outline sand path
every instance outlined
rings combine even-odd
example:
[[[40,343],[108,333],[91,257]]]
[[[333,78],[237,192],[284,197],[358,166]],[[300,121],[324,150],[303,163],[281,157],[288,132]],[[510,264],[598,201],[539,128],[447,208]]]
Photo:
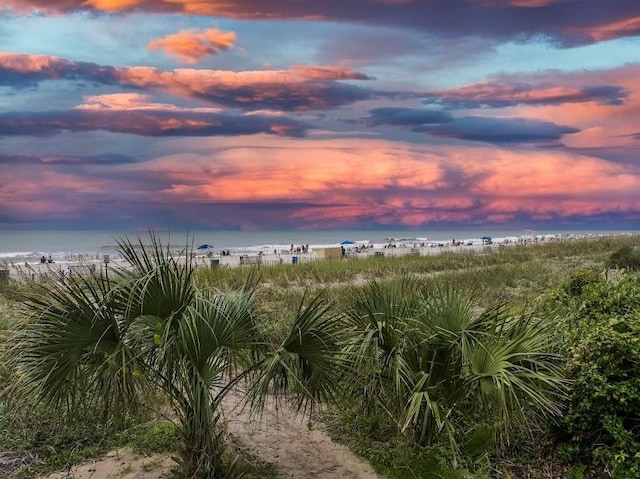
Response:
[[[248,408],[242,408],[240,395],[233,393],[226,396],[223,406],[228,432],[234,440],[240,442],[261,460],[277,466],[282,473],[281,477],[289,479],[304,479],[308,478],[327,479],[337,478],[356,479],[374,479],[378,477],[370,464],[352,453],[346,447],[331,440],[322,423],[315,422],[309,423],[309,417],[297,412],[286,404],[279,404],[277,411],[273,402],[268,403],[264,413],[259,417],[249,415]]]
[[[174,463],[172,459],[166,455],[143,456],[135,454],[126,448],[118,451],[113,451],[99,458],[73,467],[66,471],[54,473],[44,477],[43,479],[168,479],[170,475],[170,470]]]
[[[250,415],[247,407],[243,407],[240,393],[232,392],[225,399],[223,408],[227,431],[234,443],[263,461],[278,467],[282,479],[375,479],[379,477],[367,462],[351,453],[346,447],[331,440],[323,424],[315,421],[310,425],[308,416],[298,413],[286,404],[279,404],[277,411],[273,402],[267,403],[264,413],[259,417]],[[133,454],[127,449],[113,451],[100,458],[73,467],[66,471],[48,475],[44,479],[167,479],[173,462],[168,455],[147,457]]]

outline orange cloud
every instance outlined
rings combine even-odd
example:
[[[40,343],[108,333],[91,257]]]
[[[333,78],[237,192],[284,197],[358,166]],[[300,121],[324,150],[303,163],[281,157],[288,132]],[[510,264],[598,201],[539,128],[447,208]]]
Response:
[[[341,147],[340,142],[323,140],[307,140],[303,143],[293,142],[285,148],[274,145],[263,147],[257,145],[232,147],[216,153],[216,161],[212,163],[207,155],[180,155],[160,158],[145,166],[147,171],[169,173],[172,179],[172,186],[166,193],[187,198],[204,198],[225,201],[243,201],[249,198],[256,200],[296,200],[311,199],[325,192],[333,192],[335,201],[351,201],[349,192],[365,189],[376,190],[381,187],[381,179],[385,177],[383,188],[392,184],[395,188],[418,187],[426,191],[437,187],[442,180],[443,173],[440,165],[422,162],[417,158],[406,158],[402,161],[394,161],[392,148],[377,155],[364,156],[359,142],[345,141],[345,146]],[[397,153],[407,152],[407,148],[398,148]]]
[[[60,77],[59,70],[70,69],[75,68],[75,63],[67,60],[52,56],[42,55],[18,54],[10,52],[0,52],[0,66],[18,73],[41,73],[46,74],[51,78],[55,79]]]
[[[144,166],[145,170],[168,179],[170,186],[159,193],[166,202],[184,203],[221,202],[307,203],[318,206],[300,207],[294,217],[308,221],[357,221],[363,217],[371,217],[377,224],[394,224],[417,225],[432,221],[473,221],[502,218],[506,220],[524,214],[541,218],[576,214],[589,215],[612,211],[634,211],[640,208],[640,177],[637,171],[591,157],[535,150],[510,151],[488,147],[467,148],[444,146],[440,147],[398,144],[377,140],[305,140],[303,144],[295,140],[279,140],[277,144],[263,137],[240,147],[227,145],[212,153],[176,155],[156,159]],[[462,177],[465,187],[458,185]]]
[[[16,206],[16,214],[54,215],[63,212],[79,214],[103,203],[123,205],[132,218],[140,217],[139,208],[152,206],[165,214],[169,212],[195,223],[206,225],[224,224],[256,228],[277,224],[306,228],[357,225],[395,225],[418,226],[433,222],[483,223],[489,221],[508,223],[524,218],[544,220],[563,217],[620,214],[634,215],[640,210],[640,172],[636,166],[614,164],[584,155],[534,149],[509,150],[487,146],[472,147],[399,143],[373,139],[273,139],[264,134],[245,137],[172,141],[172,150],[186,152],[162,156],[145,162],[97,165],[98,170],[69,168],[53,163],[3,165],[13,180],[0,185],[0,201]]]
[[[108,11],[112,11],[125,10],[139,5],[143,3],[138,0],[85,0],[84,5],[92,7],[99,10]]]
[[[86,102],[75,107],[76,109],[93,110],[114,110],[127,111],[138,110],[161,111],[188,112],[209,113],[219,113],[223,111],[218,108],[182,108],[172,104],[160,103],[152,102],[150,95],[134,93],[116,93],[110,94],[87,96],[83,99]]]
[[[238,72],[215,70],[187,69],[177,69],[170,71],[162,71],[149,67],[134,67],[117,69],[115,76],[121,84],[154,90],[167,91],[180,96],[199,98],[214,103],[232,106],[248,106],[252,109],[264,109],[303,110],[329,108],[369,98],[371,93],[358,87],[335,83],[329,89],[326,84],[316,83],[319,77],[324,76],[329,81],[345,79],[368,79],[369,77],[347,68],[326,66],[295,66],[290,70],[248,71]]]
[[[613,198],[618,197],[618,192],[629,192],[636,188],[640,189],[640,178],[637,173],[623,166],[610,163],[594,158],[558,153],[529,153],[505,151],[497,151],[497,157],[489,166],[490,173],[475,185],[475,190],[489,196],[513,198],[529,198],[536,201],[547,197],[553,201],[558,198],[565,198],[569,200],[584,199],[601,202],[604,197]],[[475,165],[467,171],[479,170],[486,174],[487,170],[483,166]],[[569,179],[563,172],[570,172]]]
[[[251,110],[307,110],[332,108],[371,98],[375,92],[350,84],[341,83],[337,80],[366,80],[372,77],[343,66],[321,65],[296,65],[288,70],[244,71],[239,72],[222,70],[190,69],[159,70],[153,67],[126,67],[120,68],[85,62],[72,62],[51,56],[10,53],[0,54],[0,74],[6,72],[12,85],[21,88],[30,83],[34,84],[49,79],[83,79],[110,85],[118,83],[122,86],[139,88],[151,91],[169,92],[175,95],[202,100],[224,106],[247,108]]]
[[[209,29],[198,32],[194,29],[180,31],[180,32],[151,42],[147,45],[149,49],[154,50],[160,49],[179,60],[188,63],[196,63],[204,57],[216,55],[222,51],[226,51],[235,45],[236,37],[235,32],[223,32],[217,29]]]

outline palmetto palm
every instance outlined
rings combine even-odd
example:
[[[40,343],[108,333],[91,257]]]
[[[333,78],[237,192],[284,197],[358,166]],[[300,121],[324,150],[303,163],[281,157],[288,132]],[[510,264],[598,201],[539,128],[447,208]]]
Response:
[[[531,413],[554,414],[561,383],[556,357],[551,352],[550,334],[541,322],[525,316],[511,316],[503,305],[480,311],[477,307],[474,295],[450,286],[435,286],[427,280],[406,276],[398,280],[373,281],[357,290],[345,311],[354,335],[347,351],[355,366],[357,380],[351,382],[353,395],[363,395],[367,412],[385,410],[401,429],[412,431],[418,441],[429,443],[445,436],[455,452],[462,437],[462,423],[468,431],[471,425],[490,426],[505,433],[516,419],[526,419]]]
[[[200,291],[193,283],[194,270],[190,262],[174,258],[152,234],[150,248],[126,239],[118,244],[128,266],[103,274],[82,277],[75,275],[60,281],[37,285],[26,303],[32,314],[20,341],[18,361],[26,386],[39,397],[54,405],[71,409],[81,401],[107,417],[134,409],[145,403],[149,394],[160,392],[168,397],[179,419],[183,441],[179,456],[182,473],[188,477],[209,478],[225,476],[222,461],[223,445],[218,423],[221,401],[230,389],[241,380],[258,408],[265,395],[276,389],[287,391],[297,396],[301,406],[308,400],[333,398],[342,368],[338,352],[343,329],[319,296],[300,309],[291,329],[276,348],[264,342],[254,310],[254,301],[257,279],[252,273],[239,291]]]

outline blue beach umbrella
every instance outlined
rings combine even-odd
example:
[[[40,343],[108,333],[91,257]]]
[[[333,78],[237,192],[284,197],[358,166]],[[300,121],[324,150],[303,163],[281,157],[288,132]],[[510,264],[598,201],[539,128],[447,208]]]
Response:
[[[356,244],[353,241],[349,240],[345,240],[340,243],[342,245],[351,245]]]
[[[213,246],[208,244],[203,244],[197,247],[198,250],[203,250],[213,248]]]

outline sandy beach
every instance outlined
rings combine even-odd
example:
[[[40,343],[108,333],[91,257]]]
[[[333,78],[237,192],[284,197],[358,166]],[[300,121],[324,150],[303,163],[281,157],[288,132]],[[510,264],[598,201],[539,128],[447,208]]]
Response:
[[[196,268],[219,268],[257,265],[268,266],[283,264],[293,265],[316,261],[326,260],[323,251],[329,249],[344,248],[344,255],[338,255],[337,260],[354,260],[374,256],[400,257],[409,255],[428,256],[446,253],[472,254],[489,253],[498,249],[517,246],[546,244],[560,241],[564,242],[606,236],[620,236],[604,233],[599,235],[567,234],[494,238],[489,241],[478,239],[471,239],[443,241],[429,241],[417,239],[394,240],[384,243],[358,242],[342,245],[293,245],[289,248],[274,249],[260,248],[236,248],[228,250],[200,252],[196,250],[191,256]],[[21,282],[60,277],[70,274],[116,268],[125,265],[124,259],[112,256],[105,257],[70,254],[68,259],[54,261],[50,263],[32,262],[19,263],[9,262],[0,263],[0,271],[4,271],[4,282]]]

